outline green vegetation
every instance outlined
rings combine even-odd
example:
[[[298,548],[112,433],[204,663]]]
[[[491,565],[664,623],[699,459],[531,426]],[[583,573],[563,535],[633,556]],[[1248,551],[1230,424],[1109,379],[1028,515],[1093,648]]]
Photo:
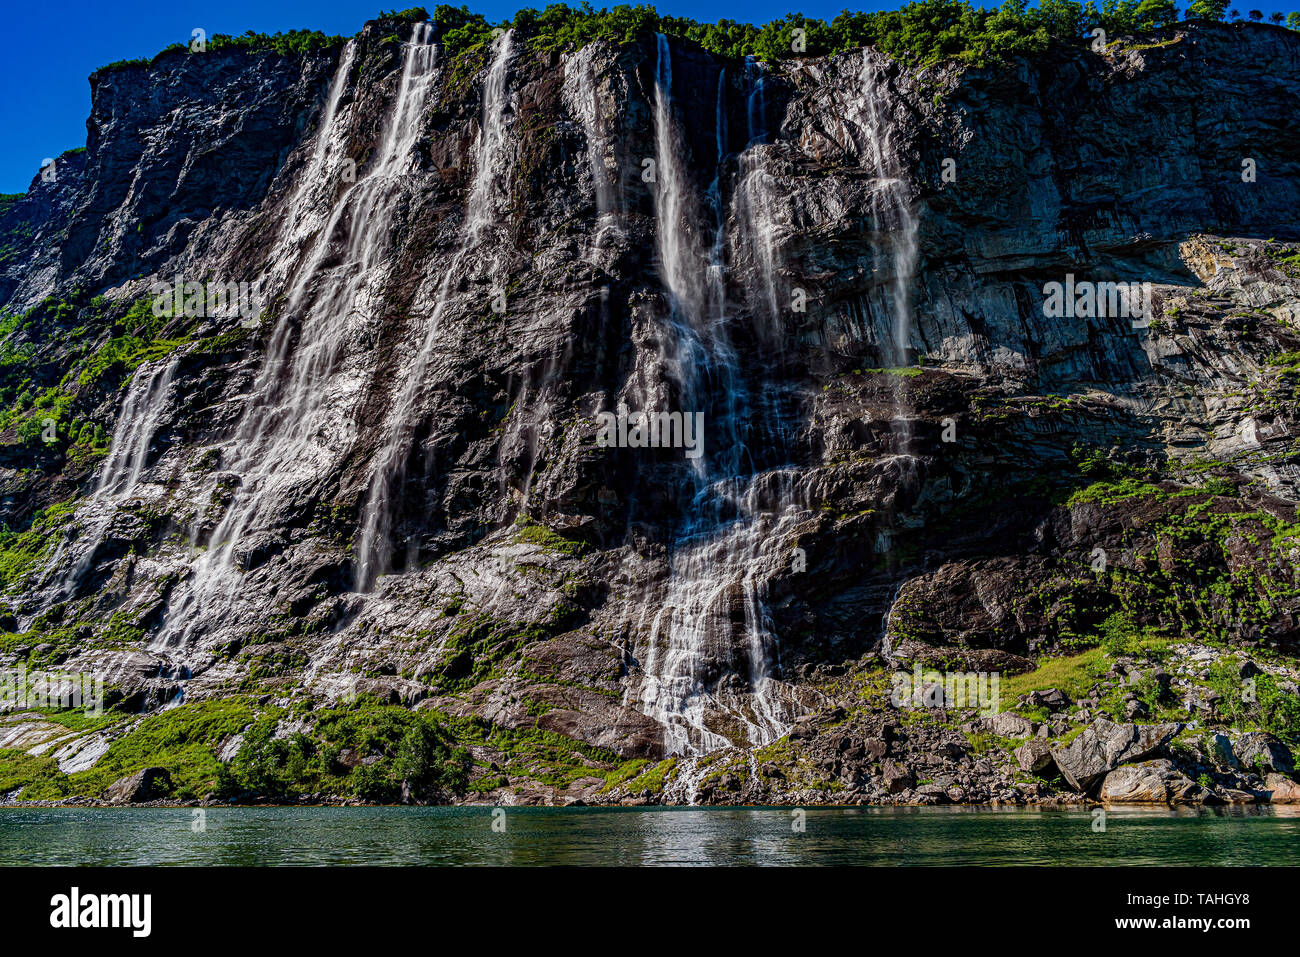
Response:
[[[14,776],[21,772],[28,776],[10,786],[26,785],[20,797],[25,800],[56,799],[73,795],[97,796],[119,779],[148,767],[163,767],[169,772],[173,786],[173,796],[179,798],[201,797],[215,788],[221,765],[214,750],[222,740],[237,733],[253,719],[251,703],[238,697],[184,705],[146,717],[127,734],[117,739],[92,769],[70,775],[57,771],[57,763],[40,764],[0,761],[0,776]]]
[[[519,10],[513,19],[494,23],[465,6],[437,5],[431,17],[424,7],[379,13],[381,19],[414,22],[432,19],[439,42],[451,58],[481,47],[493,38],[494,30],[512,28],[537,51],[572,50],[599,40],[615,43],[632,42],[658,32],[691,41],[716,54],[731,58],[750,56],[767,61],[840,53],[870,45],[913,67],[928,67],[949,61],[975,66],[995,64],[1013,56],[1043,52],[1053,43],[1092,44],[1091,30],[1103,29],[1113,50],[1116,35],[1160,28],[1178,22],[1179,11],[1173,0],[1041,0],[1031,7],[1026,0],[1007,0],[999,7],[986,9],[963,0],[919,0],[892,11],[860,12],[845,10],[829,21],[793,13],[759,26],[728,19],[712,23],[658,13],[654,6],[621,4],[599,10],[586,1],[574,6],[556,4]],[[240,49],[286,55],[312,53],[344,41],[315,31],[299,30],[271,35],[248,32],[242,36],[215,35],[207,42],[207,50]],[[1223,0],[1191,0],[1186,19],[1223,20],[1227,11]],[[165,54],[189,52],[189,43],[176,43],[151,58],[118,61],[100,69],[150,65]],[[1294,29],[1300,27],[1300,13],[1291,13],[1285,22]],[[1170,40],[1155,44],[1137,44],[1138,49],[1169,44]]]
[[[64,521],[71,515],[73,507],[66,503],[59,503],[50,506],[35,515],[24,531],[13,531],[6,527],[0,527],[0,591],[7,591],[24,578],[47,553]]]
[[[517,530],[515,537],[517,541],[535,545],[544,549],[571,557],[580,557],[588,548],[582,540],[565,537],[546,526],[536,523],[522,515],[516,522]]]
[[[978,756],[1001,751],[1013,751],[1023,743],[1023,739],[1010,739],[988,732],[980,731],[978,732],[965,732],[964,734],[973,753]]]
[[[167,355],[190,340],[185,321],[154,315],[152,298],[143,298],[123,309],[101,297],[88,298],[75,291],[69,300],[48,299],[22,314],[0,314],[0,431],[12,429],[24,446],[67,455],[75,465],[85,467],[109,449],[109,435],[104,425],[81,417],[102,401],[102,392],[118,390],[142,363]]]
[[[99,68],[96,73],[140,66],[150,67],[165,55],[175,54],[203,55],[203,53],[237,50],[258,53],[271,53],[282,56],[308,55],[346,42],[346,38],[326,35],[318,31],[304,30],[293,30],[286,33],[262,34],[250,30],[240,36],[216,34],[206,41],[206,48],[202,53],[191,49],[190,43],[175,43],[168,46],[152,57],[118,60]]]
[[[463,793],[467,785],[468,757],[431,712],[415,712],[363,696],[348,704],[312,713],[311,730],[277,738],[274,732],[286,713],[276,708],[257,715],[251,698],[235,697],[184,705],[146,717],[113,743],[92,769],[70,775],[60,772],[52,758],[33,758],[18,750],[0,751],[0,792],[22,788],[22,800],[57,799],[74,795],[99,796],[115,781],[148,767],[162,767],[170,773],[173,799],[192,799],[212,793],[228,797],[248,793],[260,800],[286,800],[317,792],[380,802],[399,801],[405,792],[418,799],[438,800],[450,793]],[[112,712],[90,722],[70,712],[51,714],[50,719],[85,730],[130,719]],[[233,762],[226,764],[217,758],[217,749],[242,731],[244,740]]]
[[[484,747],[500,753],[503,757],[498,771],[485,777],[490,781],[499,773],[515,779],[527,778],[548,786],[563,787],[582,777],[608,780],[627,764],[615,752],[535,727],[507,728],[492,723],[478,716],[465,718],[443,714],[437,714],[456,741],[463,745]],[[481,780],[476,786],[477,791],[486,788]]]
[[[1034,671],[1003,678],[999,691],[1003,701],[1012,707],[1018,696],[1032,691],[1053,688],[1060,689],[1073,699],[1086,696],[1094,683],[1106,670],[1108,666],[1104,651],[1098,647],[1073,656],[1041,659]]]
[[[1178,12],[1172,0],[1104,0],[1101,4],[1068,0],[1042,0],[1034,7],[1021,0],[1008,0],[997,8],[985,9],[961,0],[921,0],[887,12],[843,12],[829,22],[795,13],[759,26],[731,20],[703,23],[689,18],[660,15],[651,5],[621,5],[598,10],[586,2],[574,7],[561,4],[519,11],[513,20],[494,24],[463,6],[439,5],[432,16],[449,54],[453,55],[489,40],[495,27],[512,27],[539,50],[575,49],[593,41],[628,42],[657,31],[691,41],[719,55],[735,58],[751,55],[766,61],[845,52],[870,44],[899,60],[921,68],[949,60],[976,66],[995,63],[1012,56],[1043,51],[1054,41],[1083,44],[1095,27],[1105,30],[1108,36],[1163,27],[1178,21]],[[1224,12],[1203,1],[1193,14],[1200,19],[1222,19]]]
[[[672,772],[677,768],[678,758],[668,758],[646,769],[627,783],[629,791],[636,793],[643,791],[649,791],[653,793],[660,793],[671,778]]]
[[[317,712],[311,734],[300,732],[282,738],[273,738],[280,716],[277,712],[263,715],[245,731],[243,743],[231,768],[222,768],[218,791],[229,796],[245,790],[270,800],[289,799],[316,792],[353,796],[373,802],[392,803],[402,799],[404,790],[417,799],[438,800],[448,793],[463,793],[467,786],[468,756],[464,749],[457,746],[431,712],[414,712],[398,706],[385,705],[365,695],[348,705]]]
[[[1273,734],[1293,748],[1300,746],[1300,699],[1280,687],[1276,678],[1266,672],[1258,674],[1247,684],[1240,676],[1240,661],[1234,656],[1226,656],[1211,666],[1208,682],[1210,687],[1222,695],[1217,708],[1228,723],[1242,730],[1256,729]]]

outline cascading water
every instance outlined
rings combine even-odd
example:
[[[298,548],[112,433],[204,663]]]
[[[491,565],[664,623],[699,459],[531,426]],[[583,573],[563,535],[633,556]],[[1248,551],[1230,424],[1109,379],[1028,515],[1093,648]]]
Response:
[[[598,223],[592,245],[592,254],[599,252],[607,239],[620,234],[622,230],[617,195],[607,163],[608,140],[603,130],[603,107],[596,78],[594,62],[598,47],[591,44],[574,53],[571,68],[575,81],[573,89],[565,88],[570,100],[570,109],[582,124],[586,139],[588,164],[592,175]]]
[[[780,308],[776,281],[777,213],[778,204],[773,179],[768,169],[763,145],[767,139],[766,116],[766,71],[752,56],[746,59],[745,78],[750,91],[747,100],[748,136],[747,147],[738,157],[737,214],[740,224],[734,257],[761,281],[750,291],[749,302],[751,310],[764,323],[769,339],[778,339]]]
[[[340,358],[352,327],[366,325],[386,274],[394,216],[411,170],[411,154],[436,76],[437,57],[429,23],[416,24],[405,48],[397,93],[380,141],[363,176],[334,208],[293,280],[232,445],[237,459],[228,467],[241,481],[187,579],[174,595],[155,645],[168,646],[187,639],[191,620],[198,609],[230,610],[241,591],[241,546],[259,533],[273,534],[279,520],[307,490],[319,485],[354,438],[351,410],[363,384],[358,374],[340,375]],[[340,60],[311,163],[287,205],[291,208],[323,185],[311,177],[324,178],[327,190],[343,178],[325,175],[332,166],[337,108],[353,57],[350,48]],[[342,250],[334,239],[340,232],[344,237]]]
[[[774,551],[802,509],[783,504],[793,498],[789,491],[774,495],[774,486],[784,485],[782,473],[753,474],[744,440],[750,402],[727,326],[722,236],[718,233],[707,256],[699,247],[681,146],[672,109],[672,63],[667,39],[659,36],[655,99],[657,241],[661,274],[668,297],[670,345],[663,352],[664,367],[676,385],[684,412],[708,410],[709,452],[695,460],[692,502],[672,550],[666,591],[649,616],[645,679],[632,703],[665,725],[665,750],[681,754],[702,753],[735,741],[759,746],[784,734],[786,718],[772,673],[775,638],[764,602],[765,582],[780,562]],[[719,178],[725,154],[725,82],[718,83],[717,133]],[[709,189],[717,230],[725,229],[720,181]],[[744,674],[743,688],[728,686],[725,675]]]
[[[93,494],[96,498],[103,495],[118,497],[129,494],[139,482],[154,435],[161,423],[179,360],[174,358],[141,367],[133,379],[118,418],[119,428]]]
[[[871,170],[876,180],[872,201],[876,237],[877,272],[889,270],[890,286],[885,295],[891,310],[887,347],[882,350],[889,366],[902,367],[909,364],[912,321],[910,293],[918,254],[918,227],[892,126],[884,121],[880,107],[885,91],[882,66],[873,62],[870,49],[864,49],[861,79],[865,104],[860,120],[868,142]],[[900,389],[895,381],[894,421],[893,428],[905,448],[910,431]]]
[[[377,454],[363,514],[358,545],[357,590],[365,590],[372,586],[376,577],[388,569],[393,505],[400,495],[405,476],[405,466],[417,420],[417,407],[426,384],[425,375],[439,345],[443,316],[450,301],[452,279],[463,277],[463,266],[471,253],[479,252],[484,235],[494,222],[504,194],[500,174],[506,146],[506,118],[508,69],[513,50],[512,31],[507,31],[497,40],[495,54],[485,82],[474,181],[467,203],[464,231],[460,247],[443,275],[422,343],[409,362],[403,364],[408,372],[388,418],[388,427]],[[495,282],[500,257],[490,255],[482,257],[481,272]]]
[[[72,597],[92,563],[96,552],[121,504],[132,499],[138,491],[154,438],[164,419],[179,359],[170,358],[141,366],[134,375],[117,417],[115,434],[95,488],[78,511],[78,533],[75,539],[64,539],[46,566],[44,589],[49,604]]]

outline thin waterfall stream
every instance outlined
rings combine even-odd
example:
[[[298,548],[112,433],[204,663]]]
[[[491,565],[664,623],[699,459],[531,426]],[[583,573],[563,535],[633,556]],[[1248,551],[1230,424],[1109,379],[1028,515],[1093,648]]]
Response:
[[[882,351],[886,364],[897,369],[910,365],[911,331],[911,288],[918,256],[918,224],[908,191],[909,185],[902,169],[892,124],[886,122],[881,110],[881,102],[887,91],[882,65],[874,62],[869,49],[864,49],[861,77],[865,106],[859,117],[870,146],[871,171],[877,180],[872,200],[876,236],[888,238],[876,243],[876,272],[887,271],[890,278],[884,297],[890,311],[890,320]],[[892,429],[899,439],[900,451],[906,453],[910,438],[910,428],[902,388],[896,376],[891,376],[894,398]],[[887,251],[880,248],[887,243]]]
[[[473,185],[467,201],[463,239],[437,290],[434,309],[426,324],[426,333],[406,372],[403,386],[388,416],[384,439],[377,453],[363,513],[359,538],[356,583],[358,591],[368,590],[379,575],[388,570],[393,507],[402,489],[405,464],[417,418],[417,406],[426,385],[425,374],[438,348],[444,313],[449,303],[453,278],[460,276],[462,263],[478,250],[500,207],[501,189],[499,181],[506,142],[506,107],[508,103],[508,72],[513,50],[512,31],[507,31],[496,41],[494,56],[484,84],[482,114]],[[484,258],[483,274],[494,278],[500,260],[493,253]]]
[[[79,510],[76,538],[64,537],[46,565],[44,583],[50,603],[74,597],[83,578],[92,566],[99,546],[103,542],[120,507],[137,496],[155,437],[165,418],[179,359],[171,357],[144,364],[135,373],[120,408],[109,452],[92,493]]]

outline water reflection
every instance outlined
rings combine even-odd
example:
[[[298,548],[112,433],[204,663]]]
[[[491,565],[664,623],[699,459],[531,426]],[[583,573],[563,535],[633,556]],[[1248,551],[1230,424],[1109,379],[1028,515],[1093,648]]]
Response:
[[[771,808],[570,809],[508,808],[494,817],[492,808],[271,808],[207,809],[205,830],[195,830],[192,809],[0,809],[0,864],[79,864],[346,865],[350,864],[603,865],[687,865],[1224,864],[1294,864],[1300,861],[1300,807],[1108,809],[1103,832],[1088,809],[878,808],[783,809]]]

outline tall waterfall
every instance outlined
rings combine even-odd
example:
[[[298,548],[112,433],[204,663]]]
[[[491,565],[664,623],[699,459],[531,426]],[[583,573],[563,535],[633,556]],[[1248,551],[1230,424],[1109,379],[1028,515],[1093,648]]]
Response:
[[[764,602],[765,579],[774,571],[784,530],[802,510],[785,504],[793,495],[775,490],[788,482],[781,472],[754,475],[745,441],[751,401],[729,333],[722,254],[725,244],[717,233],[707,254],[699,240],[699,211],[695,209],[672,105],[672,61],[667,39],[659,36],[653,119],[655,126],[657,185],[655,198],[660,271],[669,303],[663,361],[685,412],[706,411],[707,453],[695,461],[692,502],[672,549],[668,582],[662,598],[651,599],[643,685],[632,703],[665,725],[665,750],[682,754],[705,752],[739,739],[758,746],[782,735],[787,719],[771,674],[776,641]],[[725,153],[725,82],[718,83],[717,130],[719,177]],[[726,229],[720,182],[709,189],[717,231]],[[721,679],[728,673],[743,675],[738,688]]]
[[[175,357],[141,365],[132,379],[116,419],[116,426],[110,449],[92,493],[78,510],[76,539],[64,538],[47,564],[43,581],[48,604],[73,597],[82,578],[89,569],[120,505],[134,498],[139,488],[153,441],[164,420],[179,359]]]
[[[573,54],[570,69],[575,79],[574,88],[566,87],[572,113],[580,120],[585,134],[587,159],[592,178],[598,222],[592,244],[592,254],[599,251],[607,237],[621,233],[617,193],[612,182],[607,156],[610,144],[603,129],[604,107],[602,103],[595,73],[594,58],[599,49],[597,45],[588,45]]]
[[[861,79],[865,105],[860,120],[868,141],[871,170],[877,180],[872,199],[876,236],[877,270],[888,269],[892,280],[887,296],[891,312],[888,344],[884,351],[888,365],[899,367],[909,364],[909,350],[912,328],[910,290],[915,271],[918,249],[917,236],[918,226],[892,125],[885,122],[880,108],[885,89],[881,65],[874,63],[869,49],[864,49]],[[896,429],[905,428],[901,408],[896,408]]]
[[[404,383],[389,414],[383,442],[379,447],[362,517],[358,546],[357,589],[367,590],[378,576],[390,568],[390,543],[393,506],[400,497],[405,478],[405,466],[418,420],[417,407],[426,385],[425,376],[440,343],[443,317],[449,303],[453,278],[462,276],[462,266],[471,254],[479,254],[485,234],[496,219],[504,193],[501,174],[506,142],[506,109],[508,102],[508,70],[513,50],[513,31],[507,31],[496,42],[496,50],[484,84],[482,112],[473,185],[467,202],[463,238],[451,264],[445,269],[423,340],[406,367]],[[500,262],[499,257],[489,252],[481,258],[483,274],[495,281]]]
[[[142,474],[153,437],[161,423],[179,360],[174,358],[139,367],[118,416],[118,426],[108,456],[93,494],[95,498],[106,495],[118,497],[129,494],[136,486]]]
[[[380,140],[360,179],[334,208],[293,278],[232,445],[236,458],[226,469],[240,477],[234,495],[193,566],[191,577],[175,593],[156,643],[164,647],[186,639],[191,613],[199,608],[231,609],[242,590],[241,547],[260,533],[272,534],[295,501],[321,484],[340,455],[355,439],[351,410],[363,384],[357,374],[339,375],[343,350],[355,326],[365,326],[388,271],[395,210],[412,168],[412,151],[436,76],[437,57],[430,24],[416,24],[405,48],[397,92]],[[331,153],[339,102],[353,57],[350,50],[340,58],[313,157],[289,201],[290,210],[320,188],[330,191],[343,179]],[[197,544],[202,530],[196,525],[193,536]]]
[[[748,289],[750,308],[765,325],[763,331],[769,338],[777,341],[781,308],[776,281],[777,215],[778,200],[774,178],[767,167],[765,144],[768,134],[766,123],[765,68],[751,56],[746,59],[745,75],[749,93],[747,97],[748,145],[738,158],[737,213],[741,227],[736,238],[735,257],[759,280]]]

